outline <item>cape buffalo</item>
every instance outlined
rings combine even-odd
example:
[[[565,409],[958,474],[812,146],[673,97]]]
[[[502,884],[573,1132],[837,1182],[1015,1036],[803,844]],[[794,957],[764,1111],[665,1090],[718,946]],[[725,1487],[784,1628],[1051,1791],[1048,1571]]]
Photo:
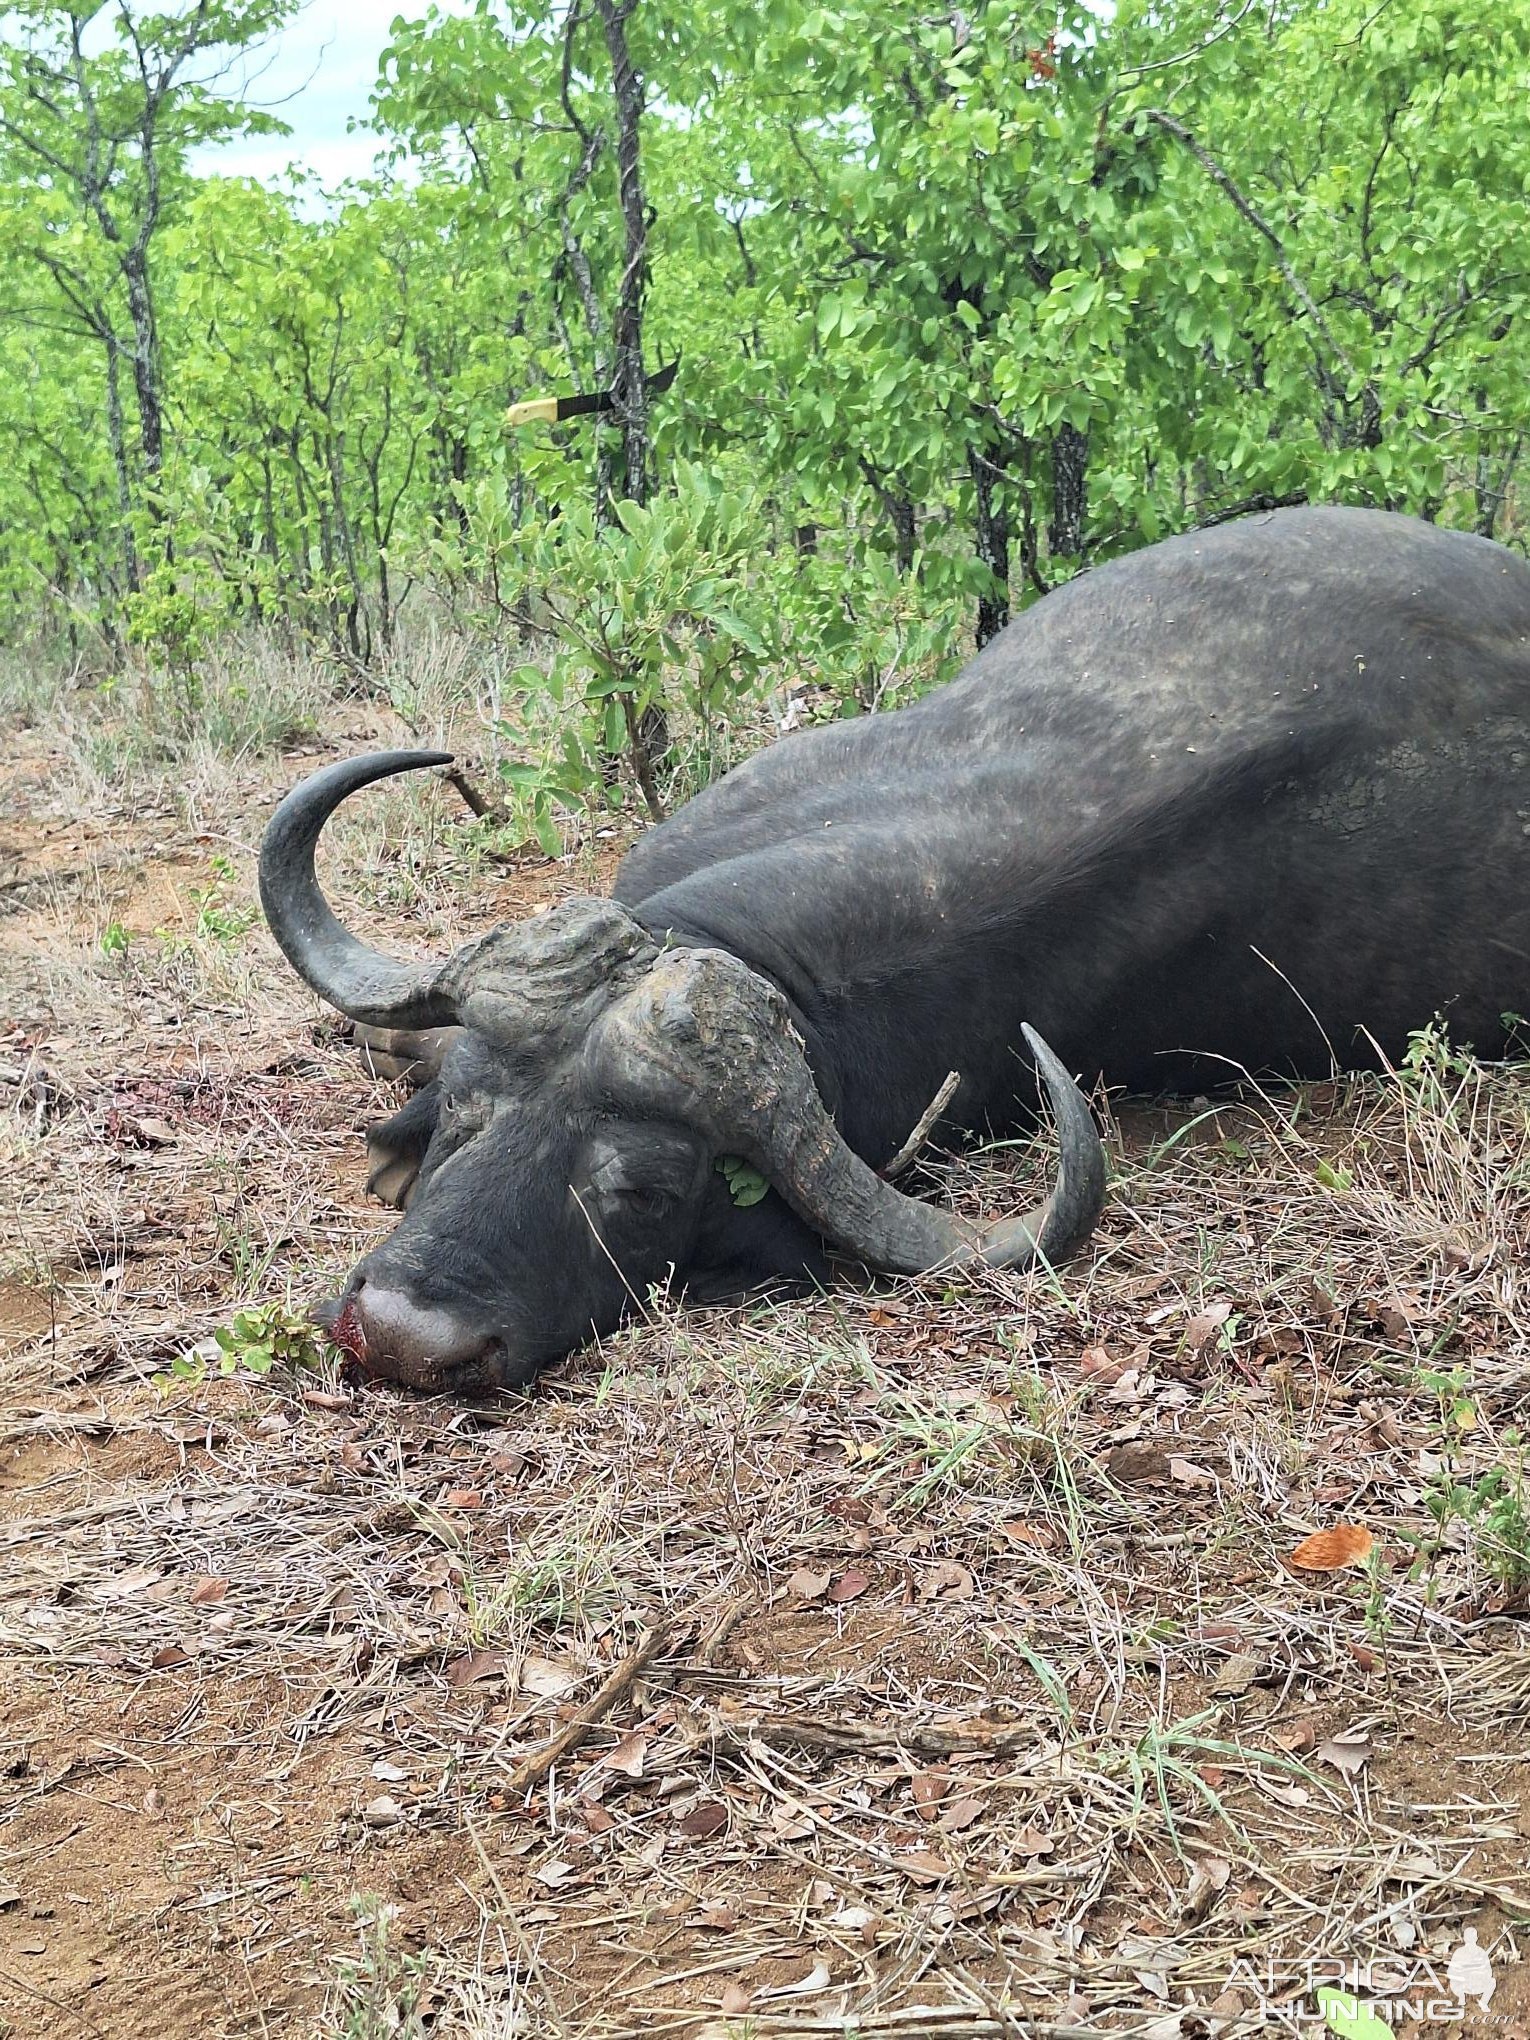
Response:
[[[1489,542],[1382,512],[1292,509],[1172,539],[1073,580],[1011,623],[955,681],[905,709],[809,729],[774,743],[642,838],[622,862],[611,900],[582,898],[425,965],[390,961],[340,926],[314,881],[314,842],[340,800],[386,775],[445,762],[438,753],[386,753],[330,765],[282,801],[261,849],[261,899],[278,943],[308,985],[358,1023],[385,1030],[448,1029],[439,1076],[372,1136],[373,1184],[408,1215],[356,1269],[328,1319],[367,1374],[445,1388],[517,1384],[619,1318],[667,1275],[711,1295],[777,1276],[820,1278],[827,1246],[880,1270],[919,1271],[972,1257],[1003,1266],[1066,1256],[1088,1236],[1104,1194],[1101,1145],[1069,1070],[1141,1091],[1200,1088],[1244,1070],[1309,1073],[1395,1054],[1433,1014],[1489,1053],[1530,989],[1530,564]],[[1057,1186],[1041,1209],[984,1232],[898,1191],[879,1174],[952,1069],[961,1073],[942,1128],[1005,1128],[1035,1108],[1034,1060],[1048,1094],[1061,1146]],[[741,1208],[716,1164],[740,1156],[768,1180],[772,1194]]]

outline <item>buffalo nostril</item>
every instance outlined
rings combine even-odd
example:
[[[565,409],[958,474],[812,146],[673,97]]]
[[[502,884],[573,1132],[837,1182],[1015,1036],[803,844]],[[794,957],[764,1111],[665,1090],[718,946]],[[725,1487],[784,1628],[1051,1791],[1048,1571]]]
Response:
[[[331,1340],[354,1366],[364,1368],[368,1360],[371,1342],[358,1297],[359,1284],[341,1300],[327,1329]]]
[[[437,1388],[460,1373],[476,1375],[488,1342],[482,1333],[441,1306],[424,1302],[407,1290],[374,1280],[370,1285],[354,1282],[330,1331],[330,1338],[346,1352],[356,1369],[372,1379],[391,1379],[422,1388]]]

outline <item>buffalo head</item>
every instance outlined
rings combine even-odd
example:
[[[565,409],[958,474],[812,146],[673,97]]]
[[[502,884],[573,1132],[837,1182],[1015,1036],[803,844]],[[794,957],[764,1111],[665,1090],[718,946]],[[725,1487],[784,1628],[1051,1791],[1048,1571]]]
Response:
[[[406,1212],[393,1233],[357,1265],[342,1297],[319,1311],[367,1374],[424,1387],[479,1389],[527,1383],[540,1366],[612,1327],[651,1287],[709,1260],[749,1264],[749,1252],[718,1252],[717,1230],[774,1224],[795,1234],[797,1271],[813,1266],[822,1240],[880,1271],[914,1273],[975,1260],[1003,1267],[1063,1259],[1089,1235],[1103,1199],[1103,1153],[1087,1106],[1065,1069],[1030,1029],[1025,1034],[1051,1101],[1061,1148],[1054,1192],[1038,1209],[984,1232],[896,1190],[847,1147],[821,1100],[785,999],[770,981],[727,951],[669,946],[609,899],[576,898],[522,925],[499,928],[437,964],[407,965],[372,951],[338,923],[315,881],[314,848],[325,822],[347,794],[394,773],[450,762],[439,752],[388,752],[341,762],[312,775],[282,801],[261,845],[260,894],[271,929],[294,969],[327,1001],[369,1030],[452,1030],[438,1038],[439,1075],[373,1137],[373,1188]],[[714,1165],[722,1156],[741,1156],[767,1179],[795,1216],[733,1210]]]

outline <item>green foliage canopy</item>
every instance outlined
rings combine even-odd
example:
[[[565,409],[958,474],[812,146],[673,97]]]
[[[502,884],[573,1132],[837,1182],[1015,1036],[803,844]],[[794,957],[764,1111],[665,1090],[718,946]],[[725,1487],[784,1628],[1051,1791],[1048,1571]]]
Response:
[[[1530,185],[1530,0],[1273,0],[1120,0],[1113,12],[989,0],[941,16],[882,0],[631,0],[617,9],[640,85],[644,290],[632,294],[609,0],[529,0],[396,21],[374,98],[378,172],[334,195],[189,172],[190,148],[266,121],[225,88],[227,59],[280,27],[290,0],[208,0],[167,10],[17,0],[0,63],[0,628],[179,656],[198,636],[256,616],[366,664],[392,640],[401,606],[423,588],[474,631],[545,640],[544,683],[577,699],[583,721],[558,770],[588,787],[640,714],[679,692],[705,721],[790,674],[849,712],[946,669],[963,639],[1092,561],[1236,509],[1304,497],[1382,503],[1518,541],[1515,481],[1530,415],[1524,212]],[[650,369],[679,355],[680,376],[652,410],[652,514],[620,516],[620,434],[601,418],[509,430],[505,407],[522,397],[607,387],[638,296]]]

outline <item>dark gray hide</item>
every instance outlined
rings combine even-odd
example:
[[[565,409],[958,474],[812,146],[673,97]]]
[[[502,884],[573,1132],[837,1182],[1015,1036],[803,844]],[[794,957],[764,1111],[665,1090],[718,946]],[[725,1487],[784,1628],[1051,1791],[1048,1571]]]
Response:
[[[311,839],[345,790],[428,757],[350,761],[297,788],[274,819],[262,855],[263,899],[286,953],[313,986],[363,1023],[408,1030],[456,1024],[440,1077],[375,1136],[375,1168],[408,1217],[353,1276],[343,1328],[368,1371],[424,1383],[515,1382],[617,1318],[668,1270],[710,1292],[779,1274],[818,1276],[824,1240],[883,1268],[920,1268],[970,1256],[1011,1265],[1076,1247],[1098,1208],[1100,1164],[1077,1093],[1036,1043],[1064,1154],[1049,1206],[982,1237],[877,1178],[951,1068],[963,1075],[943,1126],[1004,1128],[1035,1106],[1035,1077],[1021,1028],[1029,1020],[1067,1068],[1143,1091],[1203,1088],[1247,1070],[1310,1073],[1396,1054],[1432,1014],[1488,1053],[1530,997],[1530,565],[1488,542],[1382,513],[1331,509],[1282,512],[1175,539],[1089,573],[1011,623],[957,680],[908,710],[802,732],[762,752],[641,840],[620,867],[613,902],[578,901],[433,966],[391,964],[339,929],[311,883]],[[712,1165],[720,1152],[748,1155],[779,1193],[737,1210]]]

